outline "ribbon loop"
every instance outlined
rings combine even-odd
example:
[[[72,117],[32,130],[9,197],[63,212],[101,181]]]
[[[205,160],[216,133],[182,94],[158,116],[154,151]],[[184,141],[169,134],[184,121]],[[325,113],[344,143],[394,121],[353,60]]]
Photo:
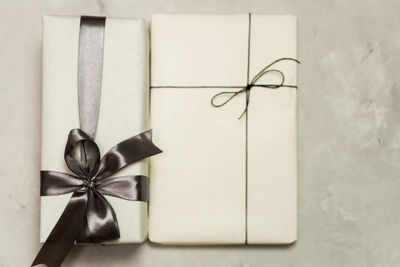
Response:
[[[100,152],[98,147],[94,141],[81,129],[72,129],[69,134],[64,154],[65,161],[69,169],[75,174],[79,176],[84,178],[89,179],[97,169],[99,164],[100,156]]]

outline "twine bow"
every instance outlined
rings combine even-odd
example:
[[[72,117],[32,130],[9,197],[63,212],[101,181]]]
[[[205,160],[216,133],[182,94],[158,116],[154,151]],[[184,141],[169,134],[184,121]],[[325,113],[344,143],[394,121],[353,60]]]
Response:
[[[238,119],[241,119],[247,112],[250,100],[250,92],[253,87],[261,87],[269,89],[277,89],[282,87],[293,88],[298,88],[294,85],[285,85],[285,76],[283,72],[277,69],[269,69],[274,65],[279,62],[284,61],[293,61],[299,64],[301,63],[293,58],[281,58],[274,61],[261,70],[259,73],[257,73],[249,83],[239,91],[225,91],[215,94],[211,99],[211,106],[218,108],[223,106],[230,102],[233,98],[242,93],[246,93],[246,105],[244,110]],[[280,78],[280,83],[276,84],[255,84],[260,78],[269,73],[273,73],[277,74]],[[220,96],[230,96],[226,100],[218,104],[214,101]]]

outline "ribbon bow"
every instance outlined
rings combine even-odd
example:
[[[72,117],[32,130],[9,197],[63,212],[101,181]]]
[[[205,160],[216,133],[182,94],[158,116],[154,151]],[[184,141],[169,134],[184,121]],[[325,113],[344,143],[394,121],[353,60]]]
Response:
[[[116,215],[112,207],[103,195],[107,195],[129,200],[148,201],[147,186],[148,178],[140,175],[135,175],[116,177],[109,177],[119,170],[132,163],[163,152],[151,142],[152,134],[151,130],[147,131],[118,143],[100,159],[100,151],[95,142],[82,129],[72,129],[69,134],[64,154],[66,165],[74,175],[55,171],[41,171],[41,196],[59,195],[73,192],[72,196],[61,216],[38,254],[32,265],[45,264],[49,267],[56,267],[60,265],[75,241],[82,243],[96,243],[119,238],[120,234]]]
[[[301,64],[298,60],[291,58],[281,58],[274,61],[261,70],[258,74],[256,74],[252,80],[244,87],[238,91],[226,91],[215,94],[211,99],[211,105],[218,108],[223,106],[233,99],[236,96],[242,93],[246,93],[246,106],[244,110],[238,119],[241,119],[246,113],[248,109],[250,98],[250,92],[253,87],[263,87],[269,89],[277,89],[281,87],[296,88],[297,90],[297,86],[293,85],[285,85],[285,76],[281,70],[275,69],[270,69],[270,67],[279,62],[287,60],[297,62],[295,63]],[[277,84],[255,84],[260,78],[269,73],[275,73],[279,75],[281,79],[281,82]],[[230,97],[221,103],[216,105],[215,101],[217,97],[225,95],[230,95]]]

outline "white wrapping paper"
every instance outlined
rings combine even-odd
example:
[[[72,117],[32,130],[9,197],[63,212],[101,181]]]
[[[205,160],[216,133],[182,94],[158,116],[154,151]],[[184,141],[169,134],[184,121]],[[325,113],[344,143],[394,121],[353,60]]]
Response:
[[[151,62],[151,123],[155,141],[165,152],[152,160],[150,191],[150,214],[149,237],[152,242],[170,244],[285,244],[294,242],[297,238],[297,125],[296,88],[281,88],[274,90],[257,87],[252,88],[246,132],[246,118],[237,119],[245,107],[245,94],[239,94],[222,108],[215,108],[210,105],[211,96],[223,91],[237,91],[241,88],[216,88],[220,86],[246,86],[247,80],[249,15],[155,15],[152,19],[151,44],[152,53]],[[249,62],[249,74],[250,80],[263,68],[278,58],[287,57],[297,58],[297,22],[295,17],[283,15],[252,15]],[[285,84],[296,85],[296,64],[292,62],[281,62],[274,66],[285,74]],[[277,83],[276,76],[267,74],[257,83]],[[203,88],[189,88],[194,86],[203,86]],[[246,152],[246,133],[248,137]]]
[[[119,142],[148,129],[148,43],[146,26],[142,20],[114,19],[107,18],[105,27],[103,69],[99,119],[97,128],[96,141],[102,155]],[[68,134],[71,129],[79,127],[77,77],[79,33],[80,17],[67,17],[45,16],[43,22],[43,76],[42,121],[42,143],[41,166],[42,170],[69,172],[65,164],[63,154]],[[125,200],[113,197],[105,196],[114,209],[117,217],[121,235],[120,239],[110,243],[136,243],[143,242],[147,236],[147,203],[143,202]],[[41,214],[40,241],[44,242],[60,216],[70,198],[71,194],[41,197]],[[114,175],[148,175],[148,162],[144,160],[128,166]]]

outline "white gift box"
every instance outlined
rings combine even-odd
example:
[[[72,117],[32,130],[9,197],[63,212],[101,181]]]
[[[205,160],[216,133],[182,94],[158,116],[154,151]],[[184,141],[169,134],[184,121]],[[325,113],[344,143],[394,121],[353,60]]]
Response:
[[[253,86],[247,116],[238,120],[246,105],[246,93],[239,94],[223,107],[215,108],[209,104],[214,95],[224,91],[239,91],[261,70],[276,59],[287,57],[297,58],[297,19],[288,15],[246,15],[155,15],[152,19],[151,42],[151,124],[154,141],[165,151],[151,162],[149,238],[153,242],[169,244],[285,244],[294,242],[297,238],[297,89],[281,87],[275,90]],[[293,61],[282,61],[272,67],[283,72],[285,76],[285,84],[296,85],[297,67]],[[276,83],[276,75],[265,75],[256,83],[261,84]]]
[[[103,65],[100,106],[96,137],[95,141],[98,145],[102,155],[119,142],[142,132],[148,129],[148,40],[147,31],[144,21],[127,19],[111,19],[107,18],[105,23]],[[77,87],[78,75],[78,51],[80,24],[80,17],[45,16],[43,22],[43,60],[42,139],[41,169],[64,172],[69,172],[64,160],[64,151],[68,134],[71,129],[79,127],[78,91]],[[147,203],[139,201],[130,201],[109,196],[105,196],[112,206],[117,216],[121,238],[109,243],[141,243],[147,238]],[[53,196],[41,196],[41,212],[40,241],[44,242],[60,217],[72,194]],[[148,175],[148,162],[145,160],[129,165],[114,176],[127,175]]]

